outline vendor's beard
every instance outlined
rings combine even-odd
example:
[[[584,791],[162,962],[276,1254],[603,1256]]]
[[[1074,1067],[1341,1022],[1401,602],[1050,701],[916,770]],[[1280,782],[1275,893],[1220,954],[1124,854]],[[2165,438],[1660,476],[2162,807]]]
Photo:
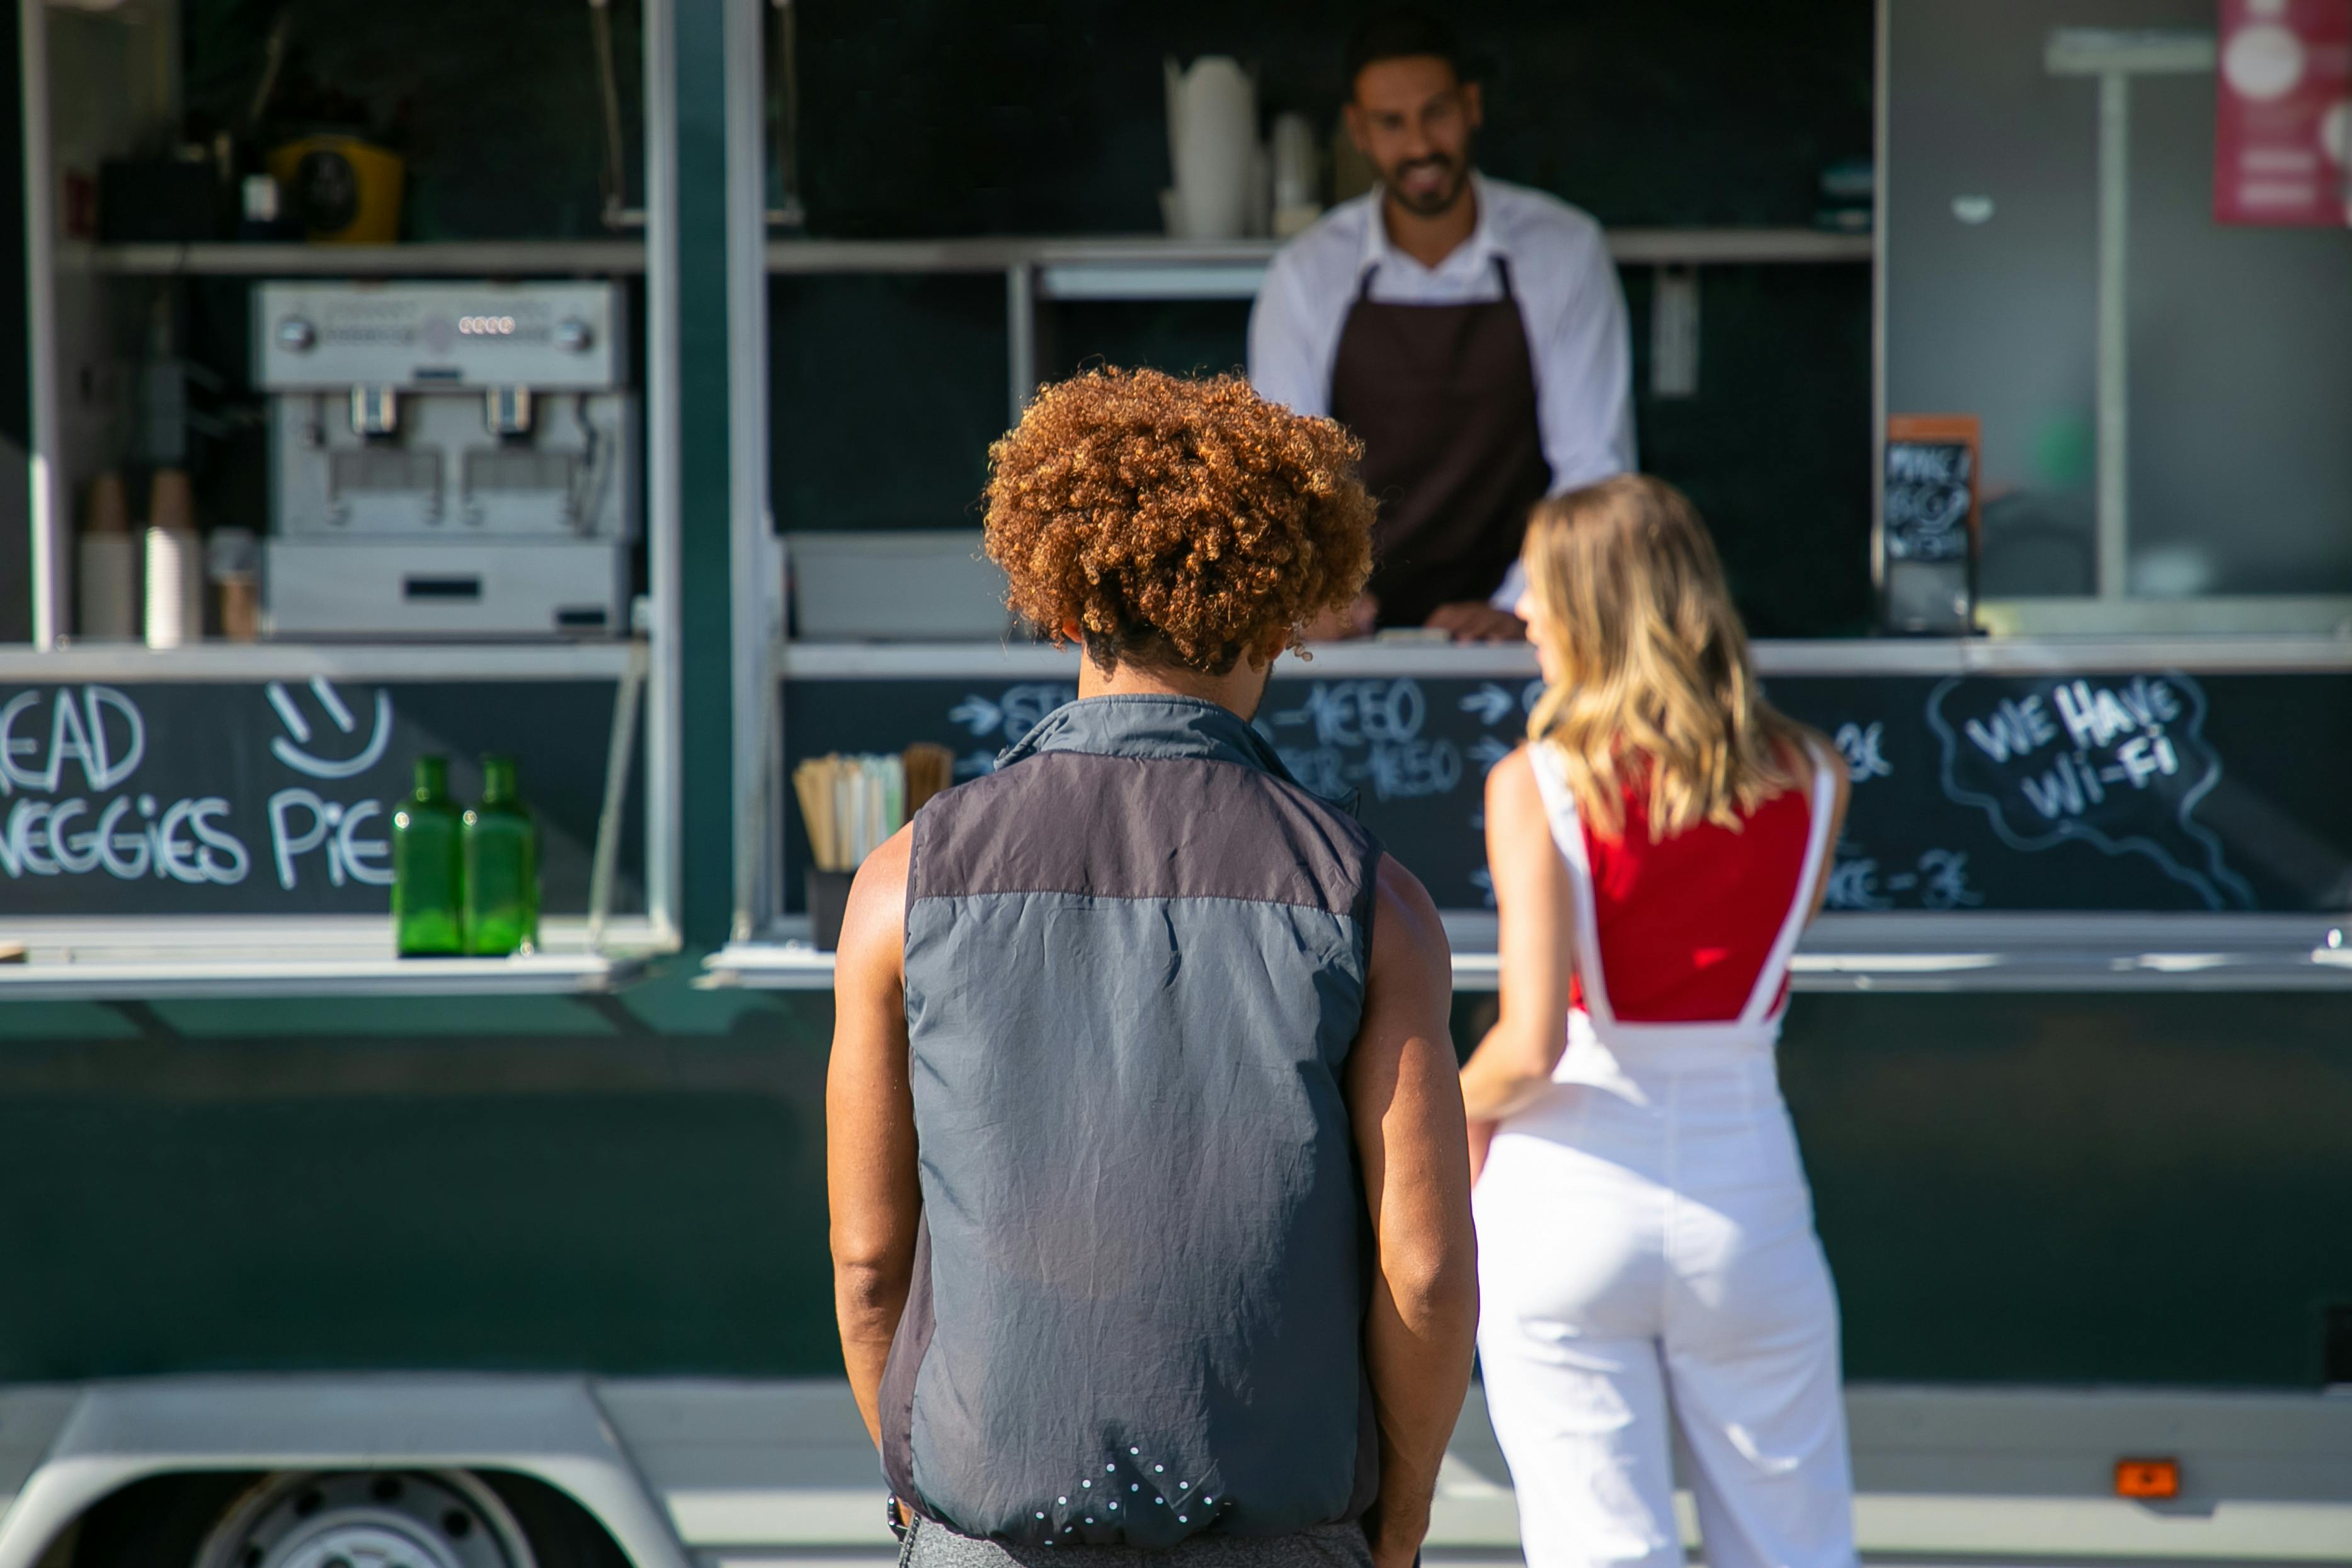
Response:
[[[1450,158],[1418,159],[1383,172],[1383,184],[1389,196],[1408,212],[1423,217],[1435,217],[1444,214],[1463,197],[1466,185],[1462,165]],[[1433,193],[1424,195],[1412,194],[1403,188],[1402,177],[1408,170],[1435,164],[1452,176]]]

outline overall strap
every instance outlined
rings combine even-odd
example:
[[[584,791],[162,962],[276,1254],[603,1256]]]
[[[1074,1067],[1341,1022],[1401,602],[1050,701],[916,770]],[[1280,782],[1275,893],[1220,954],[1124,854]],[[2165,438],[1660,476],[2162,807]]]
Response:
[[[1760,1024],[1768,1019],[1779,996],[1798,941],[1810,915],[1835,801],[1835,784],[1831,758],[1817,754],[1809,745],[1805,749],[1813,768],[1809,828],[1800,875],[1790,905],[1740,1018],[1741,1023]]]
[[[1600,1029],[1615,1023],[1606,992],[1597,934],[1597,913],[1587,844],[1578,808],[1555,747],[1539,740],[1529,743],[1532,769],[1545,805],[1554,842],[1566,864],[1572,891],[1573,949],[1576,972],[1581,985],[1584,1009]]]

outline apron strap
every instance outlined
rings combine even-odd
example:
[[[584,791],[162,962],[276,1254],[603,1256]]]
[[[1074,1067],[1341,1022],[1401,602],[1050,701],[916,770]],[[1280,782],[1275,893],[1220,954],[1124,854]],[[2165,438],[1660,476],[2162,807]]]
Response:
[[[1555,747],[1538,739],[1529,744],[1533,772],[1545,805],[1553,840],[1566,864],[1572,890],[1573,948],[1576,973],[1581,984],[1584,1009],[1599,1028],[1609,1028],[1615,1020],[1608,1000],[1597,936],[1597,909],[1592,886],[1588,848],[1576,801]]]
[[[1760,1024],[1768,1019],[1779,996],[1798,941],[1810,916],[1836,794],[1831,761],[1808,747],[1804,747],[1813,767],[1810,824],[1799,881],[1791,904],[1739,1019],[1744,1024]]]
[[[1543,384],[1532,337],[1528,334],[1524,311],[1520,308],[1515,295],[1508,259],[1498,250],[1492,257],[1493,267],[1500,291],[1499,303],[1509,306],[1519,319],[1521,334],[1528,345],[1528,361],[1530,382],[1537,394],[1538,419],[1540,443],[1542,397]]]
[[[1375,260],[1365,265],[1361,272],[1356,300],[1360,303],[1370,303],[1370,291],[1373,277],[1378,269],[1379,262]]]

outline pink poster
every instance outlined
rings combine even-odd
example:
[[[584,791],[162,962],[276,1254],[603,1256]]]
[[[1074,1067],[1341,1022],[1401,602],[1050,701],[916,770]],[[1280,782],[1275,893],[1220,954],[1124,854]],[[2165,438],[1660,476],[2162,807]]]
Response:
[[[2352,0],[2220,0],[2214,215],[2222,224],[2342,226],[2352,220],[2352,185],[2347,185],[2347,141],[2352,141]]]

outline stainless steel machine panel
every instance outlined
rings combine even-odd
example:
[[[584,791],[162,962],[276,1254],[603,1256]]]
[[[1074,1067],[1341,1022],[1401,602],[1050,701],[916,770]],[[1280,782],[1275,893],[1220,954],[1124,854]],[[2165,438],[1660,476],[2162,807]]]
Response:
[[[637,418],[625,365],[623,290],[614,283],[364,282],[265,282],[255,290],[254,348],[257,379],[269,394],[271,532],[264,584],[264,612],[276,635],[595,635],[625,631],[630,543],[638,534]]]
[[[623,392],[534,394],[528,442],[503,439],[487,426],[483,393],[395,395],[397,423],[390,440],[364,436],[353,428],[347,391],[278,392],[271,405],[272,498],[277,534],[284,537],[341,538],[392,535],[452,539],[491,537],[574,538],[623,541],[634,538],[636,489],[635,401]]]
[[[620,285],[596,282],[289,282],[260,284],[252,317],[254,360],[260,386],[273,392],[381,387],[441,391],[520,386],[541,392],[613,389],[626,382],[625,296]]]
[[[264,558],[270,635],[281,637],[477,636],[613,636],[626,630],[627,588],[623,553],[595,542],[476,540],[446,545],[397,539],[350,540],[301,538],[268,540]]]

